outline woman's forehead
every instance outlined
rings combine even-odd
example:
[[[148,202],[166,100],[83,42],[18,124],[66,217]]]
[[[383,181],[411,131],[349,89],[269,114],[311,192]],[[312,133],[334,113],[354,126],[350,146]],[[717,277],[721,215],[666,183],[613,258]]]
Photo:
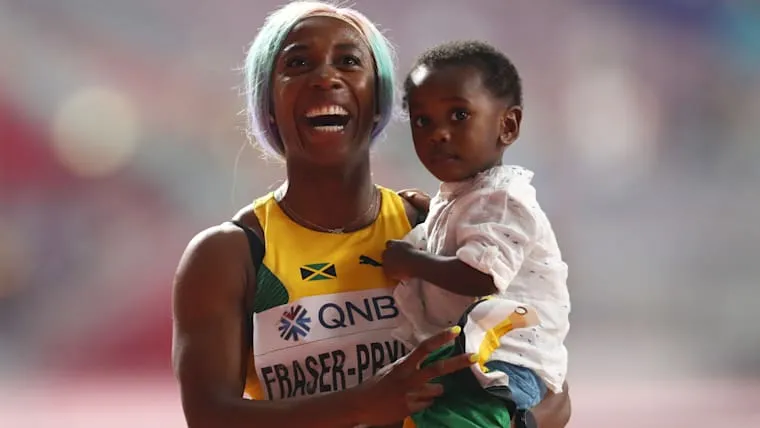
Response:
[[[333,44],[338,44],[355,45],[361,49],[369,50],[366,39],[357,27],[343,19],[337,17],[317,15],[319,16],[309,16],[299,21],[291,30],[285,40],[283,46],[283,52],[293,45],[299,45],[307,48],[317,42],[329,41]]]

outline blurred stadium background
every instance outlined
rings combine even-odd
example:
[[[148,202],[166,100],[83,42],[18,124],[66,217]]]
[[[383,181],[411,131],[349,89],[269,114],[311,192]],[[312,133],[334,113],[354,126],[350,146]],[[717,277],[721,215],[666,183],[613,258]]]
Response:
[[[570,427],[760,427],[760,81],[760,1],[570,0],[379,1],[359,0],[352,3],[382,27],[397,46],[403,73],[420,51],[446,39],[483,38],[508,52],[524,76],[526,115],[521,139],[507,154],[507,160],[534,169],[541,200],[553,222],[571,270],[572,328],[569,340],[574,413]],[[241,206],[274,187],[284,170],[245,144],[239,69],[247,46],[266,14],[284,1],[110,0],[0,0],[0,427],[184,427],[170,365],[170,289],[173,272],[186,243],[198,230],[228,219]],[[406,124],[393,125],[374,153],[376,181],[391,187],[436,188],[414,156]]]

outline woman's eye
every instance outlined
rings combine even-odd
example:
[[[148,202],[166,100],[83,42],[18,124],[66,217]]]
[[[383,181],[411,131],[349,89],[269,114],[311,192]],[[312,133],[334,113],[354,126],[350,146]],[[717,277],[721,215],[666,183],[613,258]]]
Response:
[[[353,66],[357,66],[361,64],[360,60],[357,57],[353,56],[345,56],[342,60],[342,64],[345,65]]]
[[[300,67],[306,65],[306,60],[302,58],[292,58],[286,61],[286,66],[290,68],[291,67]]]

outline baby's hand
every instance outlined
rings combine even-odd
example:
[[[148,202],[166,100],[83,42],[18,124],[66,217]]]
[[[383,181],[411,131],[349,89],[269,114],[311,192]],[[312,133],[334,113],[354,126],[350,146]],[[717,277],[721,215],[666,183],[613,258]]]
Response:
[[[389,240],[386,244],[386,248],[382,255],[384,272],[389,277],[395,280],[399,281],[407,279],[413,275],[411,275],[413,259],[411,258],[416,250],[410,243],[399,240]]]

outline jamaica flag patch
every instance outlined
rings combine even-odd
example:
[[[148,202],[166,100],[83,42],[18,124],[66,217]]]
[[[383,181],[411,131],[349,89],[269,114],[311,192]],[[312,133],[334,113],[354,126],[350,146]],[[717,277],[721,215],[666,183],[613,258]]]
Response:
[[[300,272],[302,280],[313,281],[335,279],[337,276],[335,265],[331,263],[317,263],[313,264],[308,264],[300,267]]]

